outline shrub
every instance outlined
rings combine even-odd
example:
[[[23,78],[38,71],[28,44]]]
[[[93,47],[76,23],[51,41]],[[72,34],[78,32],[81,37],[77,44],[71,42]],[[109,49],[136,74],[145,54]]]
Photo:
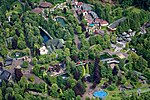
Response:
[[[22,65],[23,68],[27,68],[29,65],[30,64],[26,61],[24,61]]]
[[[110,85],[107,89],[107,90],[112,91],[116,89],[116,86],[114,84]]]
[[[29,79],[29,81],[33,82],[34,80],[34,76],[30,76]]]

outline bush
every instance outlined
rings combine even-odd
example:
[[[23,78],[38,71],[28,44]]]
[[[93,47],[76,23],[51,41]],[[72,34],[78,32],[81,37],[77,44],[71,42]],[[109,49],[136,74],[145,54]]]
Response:
[[[107,90],[112,91],[116,89],[116,86],[114,84],[110,85],[107,89]]]
[[[34,82],[34,76],[30,76],[32,77],[29,77],[29,81]]]
[[[34,57],[32,61],[32,64],[35,65],[36,65],[38,61],[36,57]]]
[[[22,65],[23,68],[27,68],[29,65],[30,64],[26,61],[24,61]]]
[[[90,100],[90,98],[88,97],[86,97],[85,100]]]

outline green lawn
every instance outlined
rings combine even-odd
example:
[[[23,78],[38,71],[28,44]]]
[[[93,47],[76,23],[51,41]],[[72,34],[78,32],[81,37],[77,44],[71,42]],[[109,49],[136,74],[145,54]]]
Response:
[[[12,58],[20,58],[26,56],[28,54],[24,51],[26,50],[12,50],[14,51],[10,51],[8,55],[9,56]],[[16,56],[16,53],[20,53],[19,56]]]
[[[102,86],[104,83],[108,81],[108,79],[104,78],[100,81],[100,82],[98,86]]]
[[[17,1],[12,4],[11,5],[10,9],[6,14],[7,17],[11,15],[13,13],[21,13],[23,11],[23,7],[21,3]]]
[[[107,95],[106,100],[121,100],[121,96],[120,98],[119,93],[121,93],[117,87],[114,91],[112,91],[104,90],[108,93],[108,97]]]
[[[141,9],[136,8],[132,6],[126,9],[129,10],[134,13],[140,13],[141,11]]]
[[[130,90],[128,90],[125,91],[125,93],[129,95],[133,93],[137,93],[138,88]],[[141,90],[141,92],[148,90],[148,86],[145,86],[140,88]]]
[[[121,100],[120,94],[122,94],[122,92],[117,89],[119,88],[117,88],[113,91],[104,90],[108,93],[108,97],[107,95],[106,100]],[[131,95],[133,93],[137,93],[138,87],[137,89],[127,90],[123,91],[126,93],[124,94]],[[145,85],[147,86],[144,86],[139,89],[141,89],[141,93],[142,92],[149,90],[149,88],[148,90],[149,85]]]

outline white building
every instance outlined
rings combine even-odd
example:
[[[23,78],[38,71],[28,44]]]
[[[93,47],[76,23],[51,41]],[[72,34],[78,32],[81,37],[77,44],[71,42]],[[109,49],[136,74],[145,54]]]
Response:
[[[46,46],[42,46],[39,50],[40,50],[40,53],[41,55],[48,54],[48,50],[47,50]]]

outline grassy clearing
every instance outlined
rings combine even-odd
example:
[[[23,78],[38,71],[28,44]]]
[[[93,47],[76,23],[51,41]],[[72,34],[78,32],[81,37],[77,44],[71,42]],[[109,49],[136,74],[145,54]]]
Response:
[[[7,17],[14,13],[18,13],[17,14],[22,12],[23,11],[22,7],[23,8],[21,3],[20,3],[18,1],[14,2],[11,6],[10,9],[6,14]]]
[[[104,90],[108,93],[108,97],[107,95],[106,100],[121,100],[121,98],[120,94],[122,94],[121,90],[120,92],[118,88],[117,88],[113,91]],[[138,88],[130,90],[125,90],[124,93],[128,95],[128,96],[133,94],[134,92],[134,94],[137,93]],[[148,90],[149,85],[142,85],[144,86],[139,89],[141,89],[141,93],[149,90],[149,88]]]
[[[141,11],[141,9],[136,8],[133,6],[130,7],[126,9],[129,10],[134,13],[140,13]]]

